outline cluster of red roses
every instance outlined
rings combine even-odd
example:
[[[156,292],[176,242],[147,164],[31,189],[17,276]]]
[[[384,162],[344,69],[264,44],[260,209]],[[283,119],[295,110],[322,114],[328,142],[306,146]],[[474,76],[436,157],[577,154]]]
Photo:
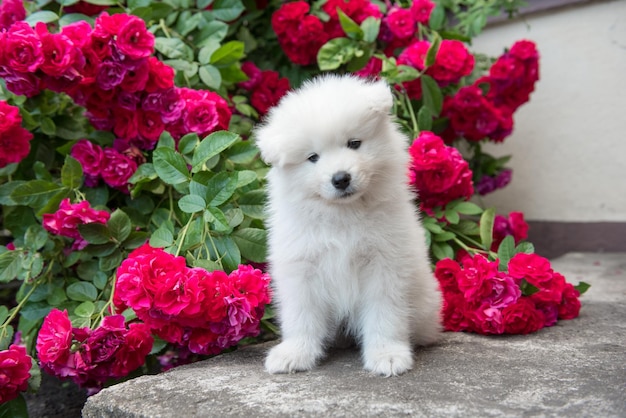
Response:
[[[26,16],[26,11],[23,4],[23,0],[3,0],[0,4],[0,32],[4,29],[8,29],[14,22],[24,20]]]
[[[329,19],[323,23],[318,16],[310,14],[310,5],[304,1],[296,1],[283,4],[272,16],[272,27],[278,38],[279,44],[289,59],[294,63],[300,65],[308,65],[316,62],[317,53],[324,44],[331,39],[344,36],[339,20],[337,9],[343,11],[346,15],[359,24],[369,17],[381,18],[382,14],[377,6],[367,0],[327,0],[320,9],[328,15]]]
[[[483,334],[525,334],[537,331],[542,328],[552,326],[560,319],[572,319],[578,316],[580,308],[579,293],[562,275],[552,269],[548,260],[535,254],[517,253],[508,263],[507,271],[498,271],[499,260],[491,262],[481,255],[465,256],[460,265],[456,260],[446,259],[437,262],[435,273],[444,296],[443,319],[445,329],[451,331],[467,331]],[[522,294],[522,290],[529,283],[536,291],[528,296]]]
[[[540,58],[535,45],[532,41],[523,40],[517,42],[491,66],[489,74],[480,78],[472,85],[461,88],[456,95],[445,99],[442,114],[450,119],[450,129],[443,135],[450,140],[460,136],[470,141],[479,141],[485,138],[495,141],[500,142],[513,131],[513,114],[517,108],[529,100],[530,93],[534,90],[534,86],[539,77],[538,64]],[[481,86],[485,86],[489,89],[485,95]]]
[[[67,198],[62,200],[57,211],[54,213],[43,214],[43,219],[42,223],[44,228],[54,234],[75,239],[72,248],[76,250],[80,250],[87,246],[88,243],[82,237],[78,229],[79,225],[94,223],[106,224],[110,217],[108,211],[92,209],[88,201],[82,201],[75,204],[71,204],[69,199]]]
[[[27,355],[25,347],[13,344],[6,350],[0,351],[0,404],[4,403],[16,398],[20,392],[26,391],[28,385],[28,381],[30,377],[30,370],[32,366],[32,361],[31,357]]]
[[[250,78],[244,82],[237,84],[250,92],[250,103],[256,109],[260,116],[265,115],[272,106],[276,105],[279,101],[290,89],[290,84],[288,78],[281,78],[278,72],[269,70],[261,71],[251,60],[243,63],[241,69]]]
[[[222,271],[209,272],[203,268],[187,268],[184,257],[175,256],[146,244],[131,253],[118,269],[113,302],[120,312],[130,307],[143,322],[157,335],[165,341],[184,347],[197,354],[218,354],[226,348],[233,346],[243,338],[258,335],[265,305],[270,302],[269,276],[250,266],[242,265],[228,275]]]
[[[21,126],[22,120],[17,107],[9,105],[4,101],[0,101],[0,169],[11,163],[17,163],[27,156],[30,150],[30,140],[34,137],[31,133]]]
[[[524,218],[524,214],[521,212],[510,212],[507,218],[501,215],[496,215],[493,228],[493,240],[491,248],[492,251],[497,251],[502,241],[508,236],[512,236],[516,245],[528,237],[528,231],[529,227]]]
[[[440,137],[429,131],[422,131],[408,149],[411,156],[411,162],[409,172],[409,182],[418,190],[421,209],[427,212],[437,206],[444,206],[450,201],[461,198],[468,200],[474,193],[472,178],[472,173],[467,162],[456,148],[446,145]]]
[[[93,391],[99,390],[105,381],[111,378],[123,377],[144,364],[145,358],[152,349],[153,339],[147,326],[141,323],[131,323],[127,329],[123,315],[104,316],[100,326],[95,329],[73,327],[67,312],[55,308],[47,315],[39,332],[36,344],[37,355],[42,369],[55,376],[72,380],[76,383]]]
[[[63,27],[59,33],[50,33],[44,23],[39,22],[33,30],[26,22],[18,21],[0,33],[0,77],[4,78],[8,89],[14,93],[30,97],[40,93],[44,89],[67,93],[78,104],[85,107],[91,123],[98,129],[112,131],[117,137],[113,148],[104,151],[103,167],[107,167],[110,171],[101,175],[113,187],[127,192],[127,180],[144,160],[140,150],[152,149],[163,131],[167,129],[176,139],[191,131],[203,135],[221,129],[227,129],[231,116],[231,112],[226,101],[214,92],[174,87],[174,71],[154,57],[154,35],[146,29],[145,22],[138,17],[126,14],[109,15],[105,12],[96,18],[94,28],[83,20]]]

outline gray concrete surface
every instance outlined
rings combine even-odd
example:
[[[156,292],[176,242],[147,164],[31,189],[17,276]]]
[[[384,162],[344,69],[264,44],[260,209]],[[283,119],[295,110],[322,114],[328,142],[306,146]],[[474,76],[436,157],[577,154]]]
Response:
[[[274,343],[249,347],[202,362],[178,368],[156,376],[146,376],[106,389],[88,399],[82,415],[87,418],[104,417],[316,417],[320,416],[355,417],[377,416],[452,417],[626,417],[626,254],[584,254],[572,253],[553,261],[553,266],[571,282],[586,281],[593,286],[582,298],[583,305],[579,319],[559,321],[558,325],[527,336],[486,337],[461,333],[446,333],[441,344],[416,352],[416,368],[403,376],[392,378],[373,377],[363,370],[356,349],[334,350],[315,371],[289,375],[267,375],[262,366],[265,351]]]

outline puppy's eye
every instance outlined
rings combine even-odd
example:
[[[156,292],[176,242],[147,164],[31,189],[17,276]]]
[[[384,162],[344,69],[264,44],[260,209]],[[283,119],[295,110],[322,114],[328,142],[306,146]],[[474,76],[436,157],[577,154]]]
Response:
[[[313,162],[311,163],[316,163],[319,159],[319,155],[315,153],[312,153],[307,157],[308,161]]]
[[[361,145],[362,141],[358,139],[350,139],[347,143],[347,147],[354,150],[358,149]]]

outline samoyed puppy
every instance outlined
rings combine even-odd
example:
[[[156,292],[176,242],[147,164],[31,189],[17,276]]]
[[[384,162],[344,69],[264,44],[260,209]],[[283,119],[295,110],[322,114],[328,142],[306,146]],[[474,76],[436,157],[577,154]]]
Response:
[[[268,202],[269,262],[283,341],[270,350],[265,362],[265,369],[272,374],[311,370],[323,356],[327,347],[344,334],[360,345],[364,368],[378,375],[389,376],[402,374],[413,367],[412,345],[432,344],[439,336],[441,297],[436,280],[432,274],[424,233],[413,202],[414,194],[408,184],[408,138],[399,132],[390,115],[393,99],[389,87],[382,81],[373,82],[352,76],[329,75],[307,82],[301,88],[286,95],[254,132],[262,157],[271,167],[268,174]]]

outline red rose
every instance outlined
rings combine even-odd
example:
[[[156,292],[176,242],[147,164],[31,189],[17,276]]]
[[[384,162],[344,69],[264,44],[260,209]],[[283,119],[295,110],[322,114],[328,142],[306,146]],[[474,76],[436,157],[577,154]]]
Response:
[[[15,72],[28,73],[35,72],[44,61],[44,57],[42,49],[42,43],[39,37],[36,33],[26,22],[21,21],[13,24],[8,31],[3,39],[2,50],[2,66]]]
[[[117,107],[113,109],[113,114],[114,126],[113,130],[116,136],[123,139],[134,139],[138,134],[138,118],[136,112],[129,112],[125,109]]]
[[[549,260],[536,254],[517,253],[508,263],[508,269],[511,276],[517,279],[525,279],[532,285],[540,288],[546,282],[552,279],[554,273],[551,267]]]
[[[112,374],[115,376],[125,376],[145,363],[146,356],[151,352],[154,340],[147,326],[142,323],[131,323],[124,337],[124,342],[115,354],[115,359],[112,364]]]
[[[163,63],[155,57],[151,57],[148,59],[149,69],[148,68],[149,75],[145,88],[145,89],[149,94],[158,90],[163,90],[171,88],[174,86],[174,70],[170,67]]]
[[[526,297],[522,297],[514,304],[503,309],[502,314],[504,321],[504,332],[508,334],[526,334],[538,331],[544,326],[545,320],[545,316],[541,311],[537,309],[533,301]]]
[[[20,126],[14,126],[3,132],[0,132],[0,168],[12,163],[18,163],[24,159],[30,152],[30,145],[29,141],[33,138],[33,134]]]
[[[460,293],[457,281],[457,276],[461,271],[461,266],[455,261],[451,259],[444,259],[437,262],[435,269],[435,276],[438,280],[444,295],[451,293],[455,294]]]
[[[252,105],[258,111],[260,115],[266,114],[271,107],[276,105],[280,100],[290,89],[289,80],[286,78],[280,78],[278,73],[274,71],[264,71],[262,73],[260,82],[257,87],[253,90],[250,101]]]
[[[102,148],[96,144],[85,139],[81,139],[71,148],[71,156],[80,162],[84,173],[93,176],[99,176],[101,171],[104,155]]]
[[[382,69],[382,60],[377,57],[371,57],[367,64],[361,69],[355,72],[354,74],[365,78],[378,78]]]
[[[139,92],[144,90],[148,81],[149,77],[149,64],[147,60],[143,60],[136,68],[127,70],[125,74],[122,82],[120,85],[121,89],[127,92]]]
[[[137,113],[137,117],[138,133],[146,142],[142,148],[145,149],[152,149],[158,140],[165,127],[160,114],[154,112],[138,110]]]
[[[125,22],[120,25],[116,40],[116,45],[119,49],[121,53],[133,60],[149,57],[154,51],[154,46],[155,38],[153,34],[147,30],[146,26],[144,21],[138,17],[131,15],[125,15],[127,18]]]
[[[298,22],[310,11],[310,7],[305,1],[294,1],[296,2],[285,3],[275,12],[273,13],[271,21],[272,27],[275,33],[280,36],[288,32],[292,32],[298,28]]]
[[[6,101],[0,101],[0,135],[6,132],[10,129],[20,126],[22,120],[17,107],[9,105]]]
[[[137,163],[132,159],[112,148],[108,148],[104,150],[104,161],[101,175],[106,184],[123,192],[128,193],[128,179],[134,174],[137,169]]]
[[[436,55],[434,64],[427,69],[426,73],[434,78],[441,87],[449,84],[458,82],[461,78],[470,74],[474,66],[474,58],[465,47],[462,42],[455,40],[443,40]],[[431,45],[429,41],[416,41],[410,45],[402,52],[398,58],[398,64],[410,65],[419,70],[423,70],[425,66],[425,61],[426,55]]]
[[[0,4],[0,32],[3,30],[8,30],[13,23],[24,20],[26,16],[26,11],[22,0],[3,0]]]
[[[28,380],[30,377],[30,370],[32,366],[32,361],[31,357],[27,355],[25,347],[16,345],[12,345],[6,350],[0,351],[0,404],[4,403],[16,398],[20,392],[25,391],[28,387]]]
[[[54,307],[46,317],[38,334],[36,346],[37,356],[45,370],[49,364],[64,365],[69,358],[72,341],[72,325],[66,310],[62,312]]]
[[[580,292],[573,287],[570,283],[566,283],[563,290],[562,295],[563,297],[561,302],[558,307],[558,319],[572,319],[578,317],[580,311],[581,305],[579,300]]]
[[[406,39],[412,37],[416,31],[417,25],[411,10],[393,6],[388,12],[385,21],[389,30],[393,35],[395,37],[399,39]]]
[[[465,331],[469,329],[471,325],[470,319],[468,317],[468,311],[470,310],[470,306],[461,294],[455,294],[450,293],[443,295],[445,296],[442,308],[443,323],[445,330],[454,332]]]
[[[414,0],[411,5],[411,12],[416,22],[426,25],[429,21],[429,19],[433,9],[435,8],[435,4],[429,0]]]
[[[53,77],[60,77],[65,75],[76,63],[80,56],[80,51],[66,35],[62,33],[53,34],[49,33],[46,24],[42,22],[38,22],[36,26],[36,30],[42,42],[42,52],[45,59],[39,67],[44,73]],[[71,79],[78,77],[78,73],[75,69],[71,75]]]
[[[498,262],[490,262],[483,256],[478,254],[471,258],[466,258],[463,262],[463,269],[457,275],[459,291],[463,293],[466,300],[471,303],[480,303],[482,299],[491,294],[492,290],[492,286],[490,279],[496,277],[498,270]]]

